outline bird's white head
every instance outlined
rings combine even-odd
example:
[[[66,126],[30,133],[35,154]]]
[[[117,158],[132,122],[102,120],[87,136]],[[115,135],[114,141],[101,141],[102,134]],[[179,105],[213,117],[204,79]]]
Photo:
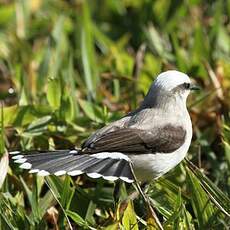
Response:
[[[190,78],[185,74],[181,72],[174,70],[169,70],[158,75],[151,87],[151,91],[159,95],[160,94],[172,96],[177,96],[181,97],[185,101],[190,92],[191,88],[193,90]]]
[[[189,95],[190,91],[191,90],[195,89],[191,83],[189,76],[181,72],[174,70],[169,70],[158,75],[154,82],[153,83],[143,103],[145,105],[151,105],[158,104],[163,102],[169,102],[169,98],[182,99],[183,102],[186,102],[187,96]]]
[[[158,75],[157,77],[153,83],[154,88],[159,88],[163,90],[168,92],[173,90],[180,86],[183,87],[184,85],[184,89],[190,89],[191,81],[189,77],[185,74],[181,72],[174,70],[169,70]]]

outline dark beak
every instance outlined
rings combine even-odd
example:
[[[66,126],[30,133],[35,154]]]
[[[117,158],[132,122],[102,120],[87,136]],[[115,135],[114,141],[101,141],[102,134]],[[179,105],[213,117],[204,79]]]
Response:
[[[190,90],[195,91],[200,90],[200,87],[196,85],[192,84],[190,86]]]

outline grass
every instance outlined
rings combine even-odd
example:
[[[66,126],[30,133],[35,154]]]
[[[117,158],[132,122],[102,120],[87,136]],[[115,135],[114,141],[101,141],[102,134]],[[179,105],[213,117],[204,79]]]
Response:
[[[6,150],[27,149],[60,149],[78,147],[93,131],[118,118],[135,108],[143,98],[155,76],[162,71],[169,69],[177,69],[185,72],[202,87],[201,91],[190,96],[188,103],[193,123],[194,136],[187,158],[197,166],[185,161],[163,177],[150,184],[147,192],[165,229],[228,229],[230,225],[230,119],[229,115],[230,87],[230,29],[229,25],[230,1],[165,1],[137,0],[129,1],[105,0],[83,1],[21,0],[13,1],[3,0],[0,4],[0,97],[2,105],[0,147],[2,157],[0,163],[0,229],[70,229],[75,227],[79,229],[156,229],[154,219],[146,209],[141,198],[125,200],[134,188],[121,185],[119,204],[115,204],[113,198],[114,183],[101,180],[95,181],[83,176],[75,178],[50,176],[46,178],[32,176],[10,163],[9,168]],[[12,87],[14,92],[8,91]]]

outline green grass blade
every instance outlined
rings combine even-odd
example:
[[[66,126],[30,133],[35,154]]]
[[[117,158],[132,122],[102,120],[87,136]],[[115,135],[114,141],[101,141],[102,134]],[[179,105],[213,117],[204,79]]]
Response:
[[[230,217],[230,201],[229,197],[225,194],[208,178],[194,165],[191,162],[187,161],[189,167],[197,178],[199,179],[199,182],[203,188],[208,194],[210,198],[213,202],[223,213],[229,217]],[[191,172],[190,173],[191,175]]]
[[[197,218],[199,226],[199,228],[206,228],[209,223],[209,221],[215,214],[216,216],[216,211],[212,205],[210,200],[208,196],[200,184],[200,182],[195,176],[189,169],[186,169],[187,173],[187,182],[190,189],[191,195],[191,202],[193,209],[194,212]]]
[[[50,105],[53,110],[54,111],[59,109],[61,104],[61,84],[59,79],[57,78],[50,78],[48,82],[47,95],[47,99]]]
[[[96,88],[99,81],[98,75],[97,74],[97,70],[95,57],[94,48],[94,40],[92,35],[93,27],[92,29],[92,24],[90,16],[90,9],[88,3],[88,1],[84,1],[82,5],[82,15],[81,36],[81,46],[82,62],[83,66],[84,76],[89,98],[91,97],[95,98],[96,94]]]

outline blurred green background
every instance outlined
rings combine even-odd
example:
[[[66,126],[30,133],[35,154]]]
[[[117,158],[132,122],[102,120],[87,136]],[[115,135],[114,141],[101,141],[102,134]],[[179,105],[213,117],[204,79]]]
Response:
[[[63,0],[0,0],[0,98],[2,104],[0,150],[4,153],[4,145],[8,150],[53,149],[72,148],[81,144],[93,131],[122,116],[138,105],[155,77],[164,70],[175,69],[187,73],[203,89],[189,97],[188,104],[193,123],[194,133],[193,140],[188,157],[199,168],[190,167],[185,162],[162,178],[151,184],[147,192],[157,210],[157,214],[165,229],[230,229],[230,200],[230,128],[229,124],[230,80],[230,1],[178,0]],[[0,190],[0,229],[71,229],[71,225],[77,229],[155,229],[153,218],[147,214],[142,199],[138,198],[130,202],[126,201],[117,206],[113,199],[114,184],[100,180],[96,182],[84,176],[76,178],[65,177],[59,178],[54,177],[36,178],[11,163],[7,176]],[[123,183],[120,193],[120,201],[124,200],[130,192],[134,191],[133,187],[126,188]],[[8,161],[3,157],[0,164],[0,170],[3,176]]]

